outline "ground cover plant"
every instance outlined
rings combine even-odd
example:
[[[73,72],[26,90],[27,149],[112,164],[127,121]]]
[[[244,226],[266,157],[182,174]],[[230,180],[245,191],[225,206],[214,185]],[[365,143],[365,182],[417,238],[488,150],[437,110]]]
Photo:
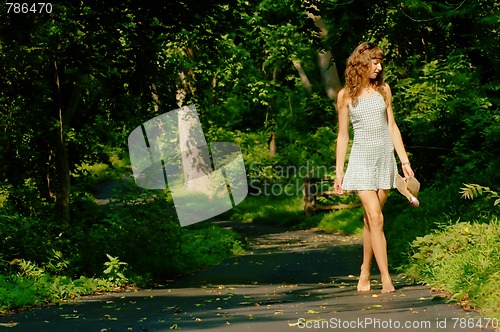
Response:
[[[460,222],[442,228],[417,239],[412,242],[411,257],[408,264],[403,269],[407,275],[442,290],[448,291],[455,300],[466,308],[477,308],[489,317],[500,319],[500,234],[500,224],[497,218],[488,223],[466,222]]]

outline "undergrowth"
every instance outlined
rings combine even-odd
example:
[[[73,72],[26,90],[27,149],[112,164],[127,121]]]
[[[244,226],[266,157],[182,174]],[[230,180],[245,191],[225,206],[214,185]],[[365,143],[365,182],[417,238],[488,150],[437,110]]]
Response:
[[[463,305],[477,307],[487,315],[500,319],[500,223],[497,218],[488,223],[460,222],[453,225],[446,226],[426,236],[417,238],[412,244],[411,258],[409,263],[402,270],[409,276],[417,279],[425,283],[450,292],[457,301]]]
[[[59,302],[65,302],[81,296],[93,294],[101,292],[108,292],[116,290],[122,290],[129,285],[129,280],[125,277],[126,263],[120,261],[118,258],[107,255],[109,260],[103,266],[102,277],[98,278],[81,276],[78,278],[73,278],[66,276],[60,271],[55,270],[48,264],[45,266],[40,266],[30,261],[22,259],[16,259],[10,262],[3,262],[3,268],[9,271],[7,273],[0,275],[0,311],[25,308],[40,305]],[[59,266],[65,266],[67,263],[61,260]]]
[[[441,225],[434,230],[413,240],[410,245],[408,261],[402,265],[401,270],[407,275],[419,281],[444,290],[450,292],[455,300],[464,306],[477,308],[490,317],[500,319],[500,223],[498,217],[498,193],[487,187],[473,184],[467,185],[461,189],[462,197],[472,199],[485,194],[484,198],[477,203],[468,206],[470,213],[461,215],[463,220],[470,218],[471,221],[461,221]],[[481,213],[477,213],[476,208],[481,209]]]

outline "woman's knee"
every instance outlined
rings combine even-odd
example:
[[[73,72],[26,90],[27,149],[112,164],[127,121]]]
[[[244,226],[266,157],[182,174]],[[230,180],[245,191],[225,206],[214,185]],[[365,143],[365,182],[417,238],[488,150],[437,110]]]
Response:
[[[382,213],[368,213],[367,216],[367,221],[371,231],[382,230],[383,228],[384,219]]]

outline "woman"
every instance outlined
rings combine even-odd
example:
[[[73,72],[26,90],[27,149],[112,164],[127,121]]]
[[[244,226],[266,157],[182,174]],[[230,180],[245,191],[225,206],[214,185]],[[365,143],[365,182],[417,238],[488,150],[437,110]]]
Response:
[[[376,44],[363,42],[354,51],[348,59],[345,73],[346,83],[337,98],[337,108],[339,121],[336,148],[336,167],[335,192],[340,195],[344,191],[357,191],[364,209],[363,250],[363,258],[357,291],[370,291],[370,274],[372,258],[375,257],[380,273],[383,293],[395,291],[388,269],[386,240],[383,230],[383,218],[382,209],[391,188],[395,188],[395,178],[398,171],[394,155],[395,150],[401,162],[404,177],[414,176],[402,139],[399,129],[395,121],[391,102],[392,98],[391,90],[388,84],[384,83],[382,63],[383,53]],[[354,137],[347,168],[344,176],[344,166],[349,140],[349,120],[353,123]]]

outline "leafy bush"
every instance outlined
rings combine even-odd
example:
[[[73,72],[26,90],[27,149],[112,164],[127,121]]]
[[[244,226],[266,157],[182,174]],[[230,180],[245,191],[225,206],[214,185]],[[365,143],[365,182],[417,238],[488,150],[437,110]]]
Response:
[[[103,265],[107,268],[102,272],[103,278],[89,278],[82,276],[77,279],[73,279],[67,276],[61,275],[55,275],[49,271],[47,267],[38,266],[37,264],[23,259],[16,259],[10,263],[10,269],[9,273],[0,276],[0,310],[30,307],[35,305],[39,305],[70,300],[85,295],[93,294],[99,291],[103,292],[115,290],[117,287],[126,286],[127,280],[123,274],[123,265],[126,263],[121,262],[116,258],[107,255],[110,260]],[[55,266],[59,264],[53,264],[50,266]]]
[[[44,221],[14,214],[9,214],[5,208],[0,216],[0,243],[3,261],[23,262],[21,275],[12,275],[10,264],[1,266],[3,282],[13,282],[10,295],[20,291],[15,284],[32,284],[37,270],[40,275],[35,283],[40,283],[35,293],[19,295],[14,299],[2,292],[0,298],[8,307],[10,302],[17,306],[24,306],[24,302],[32,303],[70,298],[77,294],[89,294],[82,287],[89,291],[132,283],[143,287],[152,281],[175,277],[214,264],[227,257],[243,252],[243,246],[238,235],[229,229],[222,229],[207,222],[182,228],[178,223],[172,201],[167,192],[131,191],[125,184],[120,192],[111,195],[112,199],[106,204],[96,204],[95,199],[89,194],[82,195],[77,192],[73,194],[72,228],[63,230],[53,219]],[[102,278],[95,281],[87,276],[102,275]],[[103,276],[103,264],[106,268]],[[49,295],[47,289],[53,289]]]
[[[500,113],[498,106],[493,104],[488,92],[480,81],[478,73],[472,66],[467,56],[458,52],[452,52],[445,57],[418,64],[417,58],[412,58],[415,67],[407,68],[415,71],[411,76],[398,80],[394,87],[394,100],[395,110],[402,133],[413,159],[417,174],[428,180],[439,180],[441,174],[447,178],[452,175],[461,179],[478,177],[498,160],[499,150],[498,120]],[[493,176],[498,180],[498,173]]]
[[[478,223],[462,222],[444,227],[435,232],[416,239],[412,244],[411,258],[409,263],[403,267],[406,274],[428,284],[451,292],[458,301],[479,307],[489,315],[500,318],[500,224],[497,218],[488,223]]]
[[[37,263],[45,261],[48,257],[52,257],[52,252],[55,248],[54,243],[58,241],[58,236],[53,234],[58,234],[58,228],[52,222],[43,220],[36,218],[23,216],[13,213],[9,210],[0,210],[0,251],[5,259],[10,261],[16,258],[25,258]],[[51,238],[51,242],[46,240]]]
[[[402,265],[402,270],[408,275],[421,281],[452,293],[454,298],[466,305],[477,306],[490,315],[500,319],[500,223],[498,219],[498,193],[489,188],[475,184],[466,184],[462,191],[462,197],[471,199],[483,194],[487,194],[483,201],[489,202],[491,198],[495,200],[489,208],[490,213],[483,213],[481,219],[474,222],[459,222],[442,226],[424,236],[417,237],[411,244],[410,256],[407,262]],[[477,211],[472,209],[472,217]]]
[[[215,263],[241,250],[238,244],[238,235],[233,231],[216,227],[209,222],[183,227],[179,225],[172,202],[169,198],[160,193],[156,197],[152,196],[139,200],[128,200],[113,202],[106,205],[106,210],[101,220],[96,220],[86,232],[80,232],[74,243],[78,247],[75,265],[89,273],[96,273],[102,265],[106,253],[114,257],[118,257],[127,264],[128,271],[132,278],[139,277],[143,280],[145,276],[155,280],[175,277],[181,274],[188,273]]]

